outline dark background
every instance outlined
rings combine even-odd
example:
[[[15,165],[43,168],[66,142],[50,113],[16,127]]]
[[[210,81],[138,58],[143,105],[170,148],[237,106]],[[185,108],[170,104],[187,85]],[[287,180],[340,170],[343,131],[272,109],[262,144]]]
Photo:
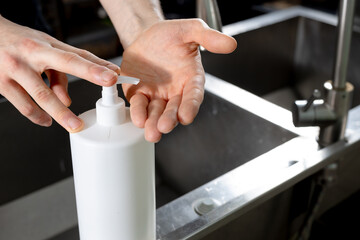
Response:
[[[18,0],[16,1],[3,1],[0,4],[0,14],[12,21],[24,25],[46,32],[60,40],[80,48],[86,49],[98,56],[104,58],[112,58],[121,55],[123,50],[115,31],[110,21],[101,6],[98,0]],[[338,0],[279,0],[275,1],[267,0],[243,0],[239,1],[227,0],[218,0],[218,4],[223,24],[224,25],[257,16],[272,10],[289,7],[297,5],[305,6],[332,13],[336,13],[338,6]],[[163,0],[161,4],[166,18],[171,19],[196,17],[196,0]]]

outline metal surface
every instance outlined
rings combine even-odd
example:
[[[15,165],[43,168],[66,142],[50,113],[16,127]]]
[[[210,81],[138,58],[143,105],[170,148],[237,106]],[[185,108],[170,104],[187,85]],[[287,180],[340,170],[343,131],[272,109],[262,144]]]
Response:
[[[222,24],[219,9],[217,4],[217,0],[197,0],[196,3],[196,7],[197,17],[203,19],[209,26],[209,27],[217,30],[221,32],[222,30]]]
[[[349,136],[347,142],[340,142],[325,149],[319,151],[315,138],[304,131],[308,137],[301,136],[293,139],[262,155],[181,197],[162,207],[157,210],[158,239],[200,239],[215,230],[235,219],[241,215],[252,209],[309,176],[320,170],[332,162],[338,160],[339,156],[348,150],[347,148],[355,148],[359,146],[360,142],[360,134],[355,134]],[[200,216],[197,215],[192,206],[193,202],[200,198],[210,198],[220,201],[220,206],[207,214]],[[228,84],[220,80],[208,75],[206,89],[217,95],[221,95]],[[247,107],[249,111],[257,109],[256,104],[251,107]],[[263,111],[269,111],[263,104]],[[233,95],[228,90],[227,95]],[[236,105],[236,100],[232,102]],[[359,111],[359,108],[353,111]]]
[[[313,100],[308,100],[304,106],[298,101],[295,102],[293,111],[294,123],[298,126],[320,126],[320,131],[318,139],[319,145],[322,147],[327,146],[339,140],[344,138],[346,126],[348,110],[350,109],[353,94],[352,93],[354,88],[352,84],[347,82],[347,75],[351,40],[353,29],[353,22],[355,7],[355,0],[342,0],[340,3],[340,9],[339,14],[337,44],[333,81],[328,81],[324,84],[325,94],[324,102],[315,104]],[[310,107],[311,105],[311,110],[307,111]]]
[[[48,239],[77,225],[77,219],[73,178],[70,177],[63,180],[11,202],[0,206],[0,239],[9,240],[33,240]]]
[[[356,0],[340,0],[339,16],[338,29],[338,34],[335,65],[334,70],[334,89],[344,89],[346,86],[346,80],[347,75],[351,41],[351,38],[353,30],[353,23],[355,7]]]
[[[237,41],[239,46],[232,54],[220,55],[204,52],[202,58],[205,69],[208,73],[225,80],[245,90],[267,99],[287,109],[291,109],[293,102],[298,99],[307,99],[312,93],[314,89],[323,89],[324,82],[333,78],[336,53],[337,23],[337,16],[300,7],[296,7],[263,15],[255,18],[228,25],[223,27],[223,32],[232,35]],[[360,55],[355,53],[360,52],[360,34],[356,30],[352,36],[350,57],[347,80],[353,84],[355,89],[360,88],[360,69],[357,65],[360,61]],[[360,105],[360,95],[355,93],[352,106]]]
[[[326,146],[344,138],[347,120],[348,110],[350,109],[354,88],[352,84],[347,82],[348,63],[349,61],[350,47],[353,29],[353,23],[355,7],[355,0],[340,0],[340,6],[338,28],[338,38],[334,72],[334,78],[333,82],[328,82],[324,85],[327,95],[325,100],[337,117],[336,122],[328,126],[322,127],[319,134],[319,144],[322,146]]]
[[[333,111],[329,107],[322,99],[314,101],[309,105],[309,100],[299,100],[295,101],[294,105],[294,109],[292,110],[293,114],[293,122],[296,127],[317,126],[327,126],[336,122],[337,117]]]
[[[329,106],[330,111],[335,114],[336,118],[334,122],[330,124],[325,126],[321,126],[318,141],[321,146],[327,146],[345,137],[346,125],[347,124],[348,112],[350,108],[353,95],[354,88],[351,83],[346,83],[346,88],[335,88],[330,80],[324,84],[324,86],[326,93],[325,104]]]
[[[235,168],[244,164],[291,139],[298,135],[286,129],[285,121],[280,117],[286,114],[274,105],[256,96],[247,93],[236,87],[210,75],[206,75],[205,97],[199,112],[194,122],[188,126],[178,126],[169,134],[163,136],[161,141],[156,146],[156,159],[158,172],[178,193],[184,194],[222,175]],[[263,111],[273,109],[272,114],[278,114],[279,121],[275,124],[264,117],[259,116]],[[246,108],[238,107],[240,102],[244,105],[250,102]],[[220,93],[226,95],[225,100]],[[253,111],[258,111],[254,115]],[[289,118],[291,124],[291,114]]]
[[[313,148],[316,143],[313,146],[307,141],[302,142],[299,138],[290,141],[282,147],[254,160],[250,164],[235,170],[227,174],[220,179],[212,181],[201,188],[194,191],[190,194],[184,196],[157,210],[158,235],[158,239],[199,239],[205,236],[211,232],[234,219],[286,189],[292,186],[297,182],[309,176],[337,159],[342,153],[350,148],[359,147],[359,134],[347,142],[340,142],[328,149],[319,151],[310,156],[304,156],[304,150],[306,152]],[[194,213],[189,205],[193,197],[202,197],[205,196],[216,198],[221,197],[222,205],[206,215],[199,217]],[[287,168],[287,160],[284,156],[284,151],[293,151],[298,162]],[[267,165],[269,158],[276,159],[277,165],[273,160],[271,165]],[[259,170],[260,166],[269,170],[265,173]],[[307,150],[305,143],[309,144]]]

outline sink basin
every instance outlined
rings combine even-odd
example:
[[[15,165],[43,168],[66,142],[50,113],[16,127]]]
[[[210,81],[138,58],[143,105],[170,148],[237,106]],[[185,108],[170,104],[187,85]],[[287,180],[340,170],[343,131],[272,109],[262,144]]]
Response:
[[[294,220],[300,213],[289,216],[287,210],[277,212],[279,221],[273,222],[275,209],[289,207],[294,199],[293,186],[319,171],[327,165],[341,158],[349,161],[357,157],[360,144],[359,124],[360,108],[353,108],[349,118],[348,139],[320,151],[315,140],[318,128],[295,128],[292,124],[291,114],[288,110],[294,100],[308,97],[314,88],[321,88],[324,81],[330,79],[334,55],[336,17],[303,8],[295,8],[272,13],[223,27],[224,31],[238,39],[238,49],[230,55],[219,55],[203,52],[202,59],[206,72],[205,99],[193,124],[186,126],[179,126],[169,134],[164,135],[156,148],[157,239],[221,239],[228,223],[243,219],[262,227],[262,231],[249,231],[245,228],[232,227],[230,231],[248,239],[264,239],[271,229],[277,229]],[[35,239],[70,240],[78,239],[76,212],[68,134],[56,123],[48,129],[35,126],[23,117],[4,99],[0,104],[0,118],[3,124],[0,129],[0,147],[3,151],[0,169],[0,185],[6,194],[0,195],[0,224],[5,230],[0,232],[0,239]],[[78,114],[93,108],[100,95],[101,87],[73,78],[68,86],[73,102],[71,109]],[[194,210],[196,203],[203,199],[214,201],[214,209],[204,214]],[[356,56],[351,55],[349,78],[356,87],[360,84],[357,79]],[[298,201],[307,202],[307,195],[301,192]],[[359,105],[359,94],[355,94],[353,105]],[[356,50],[358,38],[355,33],[353,44]],[[341,196],[348,194],[360,184],[354,184],[351,190]],[[112,61],[120,65],[121,57]],[[359,165],[352,165],[352,169],[360,169]],[[260,210],[262,205],[271,206]]]
[[[183,194],[196,188],[274,148],[297,136],[297,135],[257,116],[213,94],[206,91],[204,100],[199,113],[194,123],[189,126],[179,126],[170,134],[163,136],[163,138],[156,146],[156,159],[159,173],[178,193]]]
[[[205,71],[213,75],[251,92],[289,110],[296,99],[308,99],[315,88],[322,90],[324,81],[332,79],[336,46],[336,20],[333,16],[303,8],[295,8],[265,17],[258,21],[251,20],[237,23],[224,27],[224,32],[233,36],[238,41],[238,47],[232,54],[222,55],[205,52],[201,55]],[[354,31],[352,40],[349,64],[348,79],[358,90],[360,86],[360,70],[358,66],[360,55],[354,53],[360,52],[360,35],[358,31]],[[360,94],[355,94],[353,101],[353,106],[360,105]]]

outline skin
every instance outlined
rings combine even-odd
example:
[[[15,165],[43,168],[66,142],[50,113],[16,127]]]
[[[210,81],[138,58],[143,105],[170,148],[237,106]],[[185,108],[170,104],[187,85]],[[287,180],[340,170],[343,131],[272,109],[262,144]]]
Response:
[[[43,126],[50,126],[52,123],[52,118],[56,121],[68,131],[73,132],[80,131],[83,127],[83,121],[67,108],[71,104],[71,100],[67,92],[67,87],[68,83],[66,73],[85,79],[99,85],[110,86],[116,82],[118,73],[121,68],[107,61],[103,60],[84,50],[78,49],[57,40],[44,33],[22,26],[13,23],[0,16],[0,93],[6,98],[26,117],[34,123]],[[48,76],[50,83],[50,88],[45,84],[41,77],[42,72]]]
[[[155,142],[159,141],[162,133],[168,133],[174,129],[179,122],[184,125],[192,123],[198,112],[204,96],[204,87],[205,79],[199,49],[199,43],[210,51],[218,53],[227,53],[232,51],[234,46],[227,46],[228,38],[216,38],[219,33],[208,28],[202,21],[196,20],[180,20],[178,21],[164,21],[156,24],[142,34],[124,53],[124,59],[121,67],[124,74],[133,76],[137,76],[142,80],[139,85],[135,86],[124,84],[123,88],[125,93],[131,104],[131,116],[135,125],[139,127],[145,127],[145,136],[147,140]],[[142,52],[147,54],[138,54]]]
[[[130,103],[130,110],[133,123],[140,128],[145,128],[145,138],[151,142],[158,142],[163,134],[171,132],[179,122],[184,125],[191,124],[198,112],[203,99],[205,78],[200,56],[199,45],[214,53],[231,53],[236,47],[236,42],[233,38],[211,29],[202,21],[198,19],[164,20],[159,2],[154,0],[100,0],[112,21],[124,48],[123,61],[121,67],[121,74],[140,78],[141,82],[136,86],[123,84],[123,90]],[[77,132],[83,129],[83,121],[68,109],[71,101],[67,91],[68,82],[65,73],[70,74],[102,86],[110,86],[114,84],[120,71],[119,67],[107,61],[103,60],[84,50],[78,49],[57,40],[44,33],[15,24],[0,16],[0,93],[10,101],[23,115],[36,124],[43,126],[50,126],[53,119],[70,132]],[[42,72],[46,74],[50,81],[50,88],[45,84],[41,77]]]
[[[164,20],[158,0],[123,0],[119,1],[107,0],[100,0],[107,11],[119,35],[121,42],[125,49],[121,66],[121,74],[136,77],[142,79],[137,86],[123,84],[123,90],[130,103],[130,112],[133,123],[140,128],[145,128],[145,138],[151,142],[158,142],[163,134],[171,132],[179,123],[186,125],[192,123],[198,112],[204,96],[204,88],[205,78],[199,50],[199,45],[214,53],[231,53],[237,46],[235,39],[219,32],[211,29],[201,19]]]

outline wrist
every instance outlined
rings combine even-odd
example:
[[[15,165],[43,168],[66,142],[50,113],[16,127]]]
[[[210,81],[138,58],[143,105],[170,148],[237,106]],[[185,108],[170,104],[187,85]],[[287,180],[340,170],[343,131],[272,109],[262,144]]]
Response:
[[[164,20],[164,19],[157,16],[142,16],[140,19],[140,17],[131,21],[124,23],[124,26],[116,27],[120,40],[124,49],[125,49],[129,46],[145,31],[155,24],[159,22]]]
[[[100,1],[106,10],[117,32],[124,49],[125,49],[130,45],[138,38],[140,34],[153,25],[158,22],[164,20],[163,14],[158,0],[120,0],[116,1],[108,0],[100,0]]]

